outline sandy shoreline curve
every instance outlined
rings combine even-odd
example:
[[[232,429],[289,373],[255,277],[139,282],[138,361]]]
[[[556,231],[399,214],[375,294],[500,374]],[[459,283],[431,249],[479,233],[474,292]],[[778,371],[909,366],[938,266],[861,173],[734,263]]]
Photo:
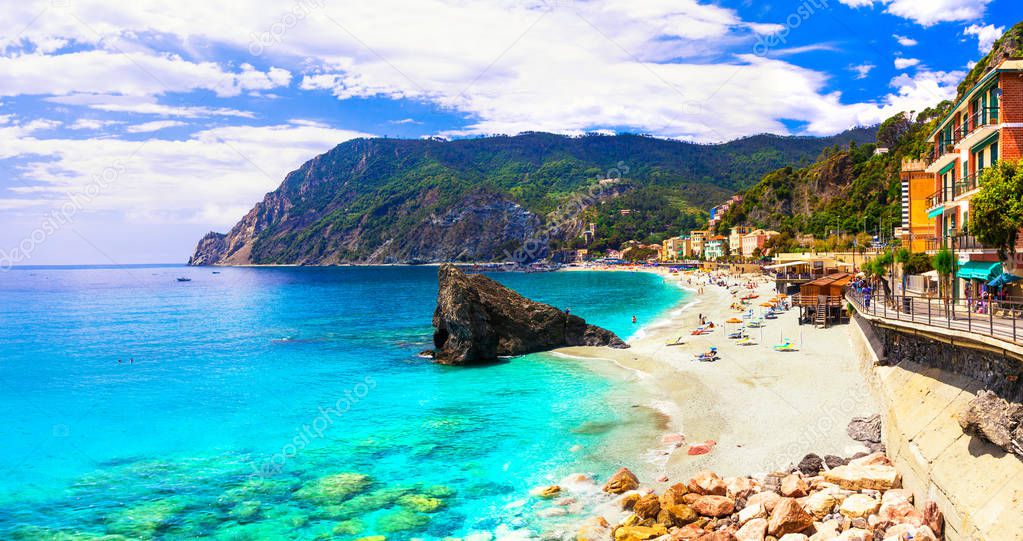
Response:
[[[712,470],[723,476],[768,473],[797,462],[808,453],[848,456],[864,448],[845,433],[851,417],[874,414],[880,409],[861,373],[845,325],[822,329],[798,325],[798,309],[793,309],[772,320],[762,329],[748,329],[749,335],[760,343],[741,347],[727,337],[725,321],[741,313],[730,308],[735,299],[729,290],[750,293],[743,285],[751,281],[756,283],[754,309],[759,314],[759,303],[774,296],[773,282],[757,275],[736,276],[698,272],[671,274],[665,269],[614,270],[618,272],[653,272],[693,293],[629,339],[630,349],[575,347],[554,350],[555,355],[610,363],[635,375],[635,383],[643,389],[642,404],[667,416],[667,429],[661,442],[649,442],[655,457],[637,457],[633,464],[622,464],[636,471],[645,481],[687,479],[701,470]],[[708,349],[717,346],[721,359],[713,364],[693,361],[694,354]],[[710,334],[696,337],[689,332],[699,325],[700,313],[718,327]],[[710,440],[716,443],[708,454],[690,456],[688,446]],[[799,352],[777,352],[772,347],[786,337],[799,345]],[[731,288],[708,284],[708,280],[737,285]],[[606,271],[602,269],[578,268],[569,271]],[[684,345],[668,345],[681,337]],[[685,438],[685,445],[678,446],[679,435]]]

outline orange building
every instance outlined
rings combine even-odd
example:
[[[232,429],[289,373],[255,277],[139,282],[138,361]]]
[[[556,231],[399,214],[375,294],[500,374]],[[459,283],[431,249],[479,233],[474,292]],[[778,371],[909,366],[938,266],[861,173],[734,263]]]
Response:
[[[936,251],[935,220],[928,217],[928,198],[934,191],[935,175],[925,171],[927,164],[925,160],[903,159],[900,176],[902,193],[902,244],[914,252]]]

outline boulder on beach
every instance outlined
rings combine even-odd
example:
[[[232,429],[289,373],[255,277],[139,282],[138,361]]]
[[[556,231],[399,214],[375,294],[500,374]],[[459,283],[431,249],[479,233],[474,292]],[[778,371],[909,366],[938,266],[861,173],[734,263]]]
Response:
[[[628,491],[637,489],[639,486],[639,479],[629,469],[623,467],[614,474],[603,487],[603,491],[612,494],[621,494]]]
[[[436,361],[444,364],[461,365],[494,361],[503,356],[515,356],[569,346],[606,346],[616,348],[628,348],[627,344],[609,330],[588,324],[582,319],[551,306],[530,300],[482,274],[468,275],[453,265],[447,264],[440,267],[438,300],[433,319],[435,350],[433,356]]]
[[[851,464],[838,467],[824,473],[824,479],[829,482],[848,490],[861,490],[865,489],[880,490],[887,490],[893,488],[899,488],[901,484],[901,478],[895,467],[878,464],[866,465]]]
[[[814,521],[814,517],[805,511],[799,503],[794,498],[781,498],[775,506],[771,514],[769,521],[769,534],[775,537],[781,537],[786,534],[791,533],[800,533],[806,530],[812,526]]]

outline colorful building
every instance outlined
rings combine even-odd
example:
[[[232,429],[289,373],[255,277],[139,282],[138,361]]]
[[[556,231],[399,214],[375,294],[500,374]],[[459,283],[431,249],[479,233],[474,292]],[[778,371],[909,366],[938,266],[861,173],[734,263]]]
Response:
[[[996,250],[982,245],[969,231],[970,200],[978,192],[980,172],[1000,160],[1020,160],[1023,156],[1023,60],[1005,60],[986,74],[957,102],[931,135],[933,146],[925,171],[933,177],[932,192],[927,201],[927,216],[934,220],[935,248],[946,247],[953,249],[959,262],[959,277],[964,280],[980,282],[992,278],[1002,271]],[[1019,268],[1022,259],[1017,255],[1008,265]],[[956,289],[961,292],[968,283],[959,283]]]
[[[660,255],[660,261],[671,262],[677,261],[685,257],[684,253],[686,244],[688,243],[688,239],[681,237],[672,237],[663,241],[661,246]]]
[[[704,257],[708,260],[715,260],[723,257],[728,254],[728,241],[726,237],[722,236],[712,236],[706,238],[704,244]]]
[[[750,226],[736,226],[731,228],[728,241],[730,253],[733,255],[741,255],[742,237],[752,232],[754,228]]]
[[[778,232],[769,230],[757,229],[742,237],[741,245],[742,249],[742,255],[748,258],[753,257],[759,253],[761,255],[767,255],[766,244],[768,239],[778,235]]]
[[[914,252],[934,251],[937,244],[936,240],[934,219],[928,217],[928,198],[934,191],[934,175],[926,172],[927,164],[925,160],[903,159],[900,175],[902,198],[902,220],[900,237],[902,244]]]
[[[699,257],[703,255],[705,239],[711,235],[710,230],[694,230],[690,232],[690,257]]]

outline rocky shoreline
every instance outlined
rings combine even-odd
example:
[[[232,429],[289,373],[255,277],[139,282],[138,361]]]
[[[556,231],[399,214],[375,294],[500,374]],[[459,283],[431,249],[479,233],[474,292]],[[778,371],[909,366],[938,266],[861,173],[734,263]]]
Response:
[[[928,501],[916,508],[912,493],[901,488],[901,476],[882,451],[846,459],[809,455],[788,470],[759,476],[722,477],[711,471],[701,471],[686,481],[672,484],[660,492],[643,484],[628,468],[622,468],[608,479],[601,490],[601,501],[573,535],[566,532],[550,536],[559,539],[574,538],[580,541],[828,541],[926,541],[943,539],[943,518],[935,503]],[[535,490],[534,497],[551,500],[554,506],[574,504],[570,488],[554,485]],[[579,481],[595,482],[583,476],[569,480],[578,486]]]

